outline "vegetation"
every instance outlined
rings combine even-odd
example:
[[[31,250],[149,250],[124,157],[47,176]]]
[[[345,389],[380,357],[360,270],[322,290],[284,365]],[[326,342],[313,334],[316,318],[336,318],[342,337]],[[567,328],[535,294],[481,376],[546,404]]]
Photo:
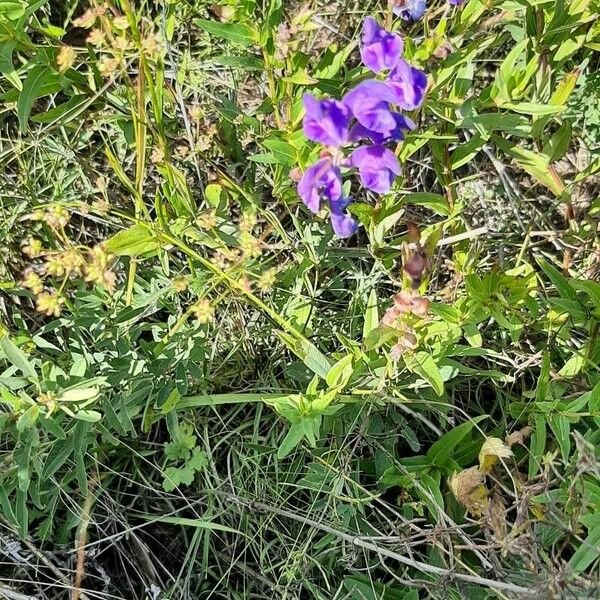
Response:
[[[446,0],[349,3],[283,0],[0,0],[0,165],[0,596],[12,600],[275,598],[389,600],[600,597],[600,153],[600,3],[596,0]],[[396,131],[376,129],[392,104],[403,109]],[[356,125],[376,144],[357,154]],[[387,36],[386,54],[365,56],[365,44],[378,43]],[[382,91],[396,77],[395,97]],[[328,133],[315,133],[328,117]]]

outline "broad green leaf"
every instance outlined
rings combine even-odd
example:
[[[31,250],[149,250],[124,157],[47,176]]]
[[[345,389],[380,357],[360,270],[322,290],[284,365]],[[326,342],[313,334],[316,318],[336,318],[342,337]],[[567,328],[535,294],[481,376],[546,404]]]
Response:
[[[40,96],[45,85],[57,77],[49,67],[41,65],[37,65],[30,70],[23,84],[23,88],[20,93],[17,102],[17,113],[21,131],[24,133],[27,129],[28,120],[35,101]]]
[[[42,479],[48,479],[54,475],[67,461],[72,453],[74,448],[73,443],[73,439],[70,438],[65,440],[54,443],[52,446],[44,464],[42,475]]]
[[[13,64],[13,52],[16,45],[16,40],[10,40],[0,43],[0,72],[18,91],[22,90],[22,83]]]
[[[450,459],[454,450],[471,431],[473,427],[483,420],[488,418],[488,415],[481,415],[477,417],[459,425],[445,434],[431,446],[426,455],[430,464],[438,467],[442,467],[446,465]]]
[[[537,116],[558,114],[564,110],[564,106],[548,104],[545,105],[528,102],[523,102],[519,103],[507,103],[501,104],[502,108],[511,110],[520,114],[533,115]]]
[[[331,367],[326,377],[326,382],[330,388],[343,388],[348,382],[353,372],[353,354],[348,354],[341,359]]]
[[[93,410],[89,410],[85,409],[86,410],[80,410],[75,413],[75,418],[79,420],[88,422],[95,423],[100,421],[102,417],[101,413]]]
[[[438,396],[442,396],[444,392],[444,383],[439,368],[431,355],[426,352],[418,352],[413,356],[407,357],[405,361],[406,367],[411,371],[421,376],[434,390]]]
[[[298,158],[296,150],[292,145],[280,140],[272,139],[268,139],[262,142],[262,145],[269,150],[276,158],[279,164],[286,166],[292,166],[298,163]]]
[[[17,347],[6,335],[0,339],[0,346],[7,360],[18,369],[27,377],[37,378],[37,374],[35,369],[21,349]]]
[[[23,0],[0,0],[0,16],[4,16],[10,20],[16,20],[24,15],[27,7],[27,3]]]
[[[577,574],[581,573],[600,557],[600,522],[596,521],[588,530],[588,534],[579,547],[571,557],[568,564],[571,570]]]
[[[365,311],[363,327],[363,343],[371,332],[377,327],[379,322],[378,309],[378,303],[377,292],[374,287],[370,292]]]
[[[575,290],[567,278],[562,275],[554,266],[544,259],[540,257],[537,261],[539,265],[555,287],[562,298],[575,301],[577,300],[577,295]]]
[[[222,23],[200,19],[196,19],[195,24],[213,36],[246,46],[255,45],[258,41],[258,33],[246,25],[235,23]]]
[[[301,423],[297,421],[297,423],[292,424],[288,432],[280,446],[277,453],[277,457],[281,459],[285,457],[296,448],[305,437],[304,429]]]
[[[545,415],[541,414],[536,414],[535,417],[534,430],[531,437],[530,447],[528,475],[531,480],[538,472],[540,468],[546,445],[546,422]]]
[[[404,196],[403,201],[407,204],[413,204],[426,207],[438,214],[442,216],[450,216],[451,214],[447,199],[443,195],[427,192],[416,192]]]
[[[137,256],[154,252],[160,247],[160,243],[156,234],[148,227],[140,223],[138,223],[127,229],[116,234],[106,242],[106,247],[108,251],[114,254],[122,256]]]

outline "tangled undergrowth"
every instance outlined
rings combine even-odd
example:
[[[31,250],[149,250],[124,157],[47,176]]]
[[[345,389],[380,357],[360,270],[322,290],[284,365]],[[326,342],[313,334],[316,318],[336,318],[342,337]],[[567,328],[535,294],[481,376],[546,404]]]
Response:
[[[265,0],[0,0],[0,240],[0,597],[10,600],[383,599],[600,598],[600,282],[600,59],[599,0],[372,0],[365,3]]]

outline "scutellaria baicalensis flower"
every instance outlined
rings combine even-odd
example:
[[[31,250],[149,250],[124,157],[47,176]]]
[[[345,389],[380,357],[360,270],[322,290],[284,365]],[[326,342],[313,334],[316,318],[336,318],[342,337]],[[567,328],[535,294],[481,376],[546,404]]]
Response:
[[[403,42],[401,37],[395,33],[389,32],[382,28],[373,17],[367,17],[364,23],[360,50],[363,63],[366,66],[373,72],[378,73],[384,70],[393,68],[397,63],[402,53],[403,47]]]
[[[403,43],[399,36],[382,28],[373,17],[368,17],[364,24],[360,55],[365,66],[375,73],[388,71],[387,77],[362,81],[347,93],[341,101],[329,98],[319,99],[308,93],[303,98],[304,109],[303,130],[307,138],[324,146],[320,159],[306,169],[303,175],[294,178],[298,183],[298,192],[307,208],[314,213],[319,212],[323,202],[327,202],[334,232],[340,237],[349,237],[357,231],[358,223],[347,210],[351,200],[343,190],[342,172],[353,168],[357,169],[362,186],[379,194],[388,193],[401,170],[395,153],[385,145],[403,140],[405,132],[415,128],[414,122],[408,117],[394,109],[414,110],[422,104],[427,86],[426,74],[409,65],[402,57]],[[345,150],[346,146],[354,146],[350,156],[346,158]]]

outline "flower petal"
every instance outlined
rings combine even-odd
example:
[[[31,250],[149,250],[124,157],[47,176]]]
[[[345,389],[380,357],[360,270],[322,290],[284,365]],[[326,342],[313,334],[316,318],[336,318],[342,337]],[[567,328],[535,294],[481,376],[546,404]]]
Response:
[[[378,193],[386,193],[391,187],[395,178],[401,171],[399,163],[393,152],[383,146],[377,145],[371,146],[363,146],[356,149],[351,156],[351,161],[352,165],[358,168],[361,181],[365,187]]]
[[[349,198],[342,198],[337,201],[330,201],[331,220],[333,229],[337,236],[342,238],[346,238],[351,236],[358,230],[359,224],[345,209],[352,200]]]
[[[422,18],[426,10],[426,0],[404,0],[402,7],[394,7],[393,13],[405,20],[411,20],[416,21]]]
[[[363,63],[373,72],[378,73],[385,69],[391,69],[395,67],[401,55],[403,48],[403,41],[397,34],[387,31],[379,25],[377,21],[372,17],[367,17],[363,26],[363,33],[361,47],[361,56]]]
[[[318,100],[310,94],[303,95],[303,102],[306,112],[303,121],[303,129],[306,136],[309,139],[327,146],[339,147],[347,141],[348,137],[348,127],[351,116],[350,112],[347,106],[341,102],[333,99]]]
[[[339,200],[342,196],[342,183],[340,170],[332,164],[329,159],[322,159],[307,169],[298,184],[298,192],[304,203],[313,213],[317,213],[320,208],[320,201],[323,196],[331,200]]]
[[[395,69],[390,74],[387,81],[387,85],[394,95],[393,102],[406,110],[413,110],[419,107],[423,101],[427,87],[427,77],[425,73],[409,65],[404,59],[400,59]]]
[[[356,119],[366,128],[388,136],[396,127],[396,121],[389,109],[389,103],[395,99],[395,93],[385,83],[373,80],[368,80],[357,85],[354,89],[347,93],[343,100],[344,104],[349,107]]]
[[[391,113],[396,122],[396,128],[386,135],[369,129],[359,123],[355,124],[350,131],[350,141],[369,140],[379,145],[391,141],[400,141],[404,139],[403,130],[413,130],[416,126],[414,122],[409,118],[399,113]]]

